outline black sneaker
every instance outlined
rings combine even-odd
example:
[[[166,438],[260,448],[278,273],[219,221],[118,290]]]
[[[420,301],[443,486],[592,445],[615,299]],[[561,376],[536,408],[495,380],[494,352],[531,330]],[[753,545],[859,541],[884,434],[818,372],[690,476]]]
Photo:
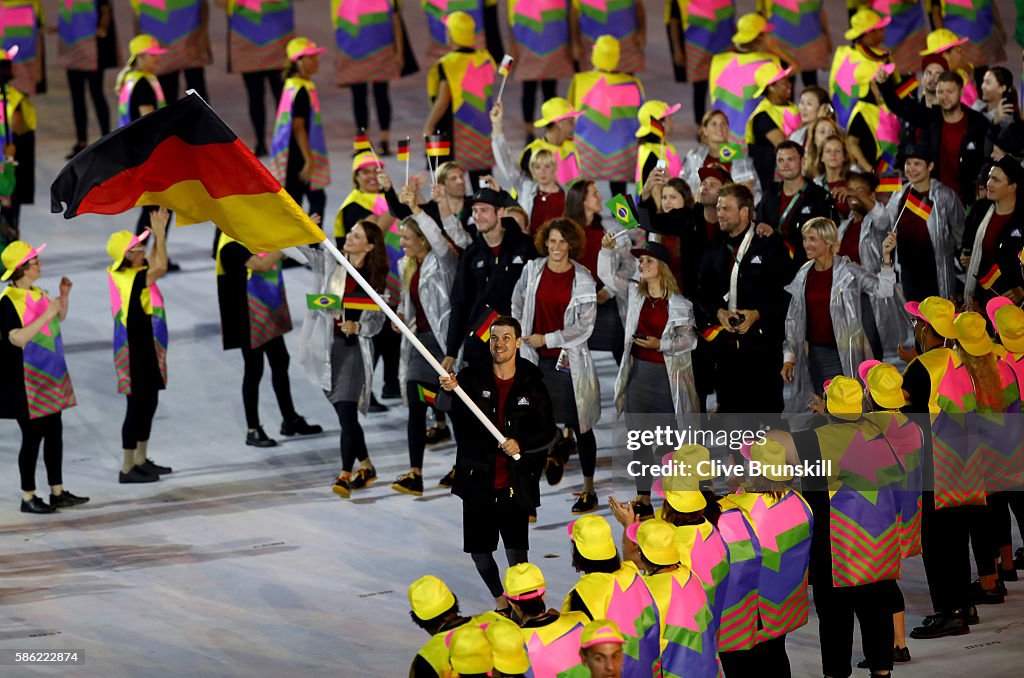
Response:
[[[977,580],[972,584],[971,591],[971,601],[973,605],[1002,604],[1005,602],[1005,594],[1006,596],[1005,585],[1001,591],[998,585],[992,589],[983,589]]]
[[[412,470],[400,476],[390,487],[397,492],[418,496],[422,496],[424,487],[422,475],[415,474]]]
[[[351,494],[350,481],[346,479],[344,479],[339,475],[334,482],[332,489],[334,493],[343,498],[349,498]]]
[[[91,499],[88,497],[83,497],[77,496],[66,490],[59,495],[50,494],[50,506],[55,509],[78,506],[86,503]]]
[[[375,396],[371,396],[371,402],[368,408],[368,413],[379,413],[386,412],[390,409],[378,401]]]
[[[911,639],[931,639],[949,636],[956,636],[970,633],[970,628],[963,614],[937,614],[926,617],[922,625],[913,629],[910,634]]]
[[[895,663],[905,663],[911,661],[911,656],[907,647],[894,647],[892,661]],[[869,668],[868,660],[866,658],[857,663],[857,668]]]
[[[350,489],[353,490],[362,489],[377,479],[377,474],[374,466],[367,468],[361,468],[355,471],[352,476],[350,482]]]
[[[400,390],[397,385],[390,386],[385,385],[382,390],[381,398],[385,400],[401,399],[401,394]]]
[[[285,436],[304,435],[313,435],[322,433],[323,429],[320,425],[309,425],[301,415],[292,420],[282,422],[280,434]]]
[[[171,467],[162,466],[147,458],[144,463],[139,466],[152,474],[161,475],[169,474],[173,472]]]
[[[1018,577],[1016,569],[1008,569],[1010,570],[999,568],[999,580],[1002,582],[1014,582],[1018,581]]]
[[[447,488],[451,488],[454,484],[455,474],[455,467],[453,466],[449,472],[439,481],[439,486]]]
[[[980,619],[978,615],[976,606],[972,605],[965,610],[964,615],[968,625],[977,625],[980,623]]]
[[[251,431],[247,432],[246,441],[246,445],[263,448],[276,446],[278,442],[268,437],[261,427],[258,427]]]
[[[585,492],[573,494],[579,498],[573,505],[571,510],[572,514],[577,515],[593,512],[598,508],[598,500],[596,494]]]
[[[56,512],[56,508],[50,505],[37,496],[33,496],[31,500],[28,501],[22,500],[20,509],[22,513],[44,514],[48,514]]]
[[[632,503],[635,516],[642,521],[653,518],[654,516],[654,508],[651,503],[638,501],[634,500]]]
[[[446,426],[443,427],[433,426],[426,429],[426,434],[425,441],[427,445],[432,445],[451,440],[451,436],[450,429]]]
[[[149,472],[140,466],[136,465],[128,472],[119,472],[119,484],[125,484],[146,483],[158,481],[159,475]]]

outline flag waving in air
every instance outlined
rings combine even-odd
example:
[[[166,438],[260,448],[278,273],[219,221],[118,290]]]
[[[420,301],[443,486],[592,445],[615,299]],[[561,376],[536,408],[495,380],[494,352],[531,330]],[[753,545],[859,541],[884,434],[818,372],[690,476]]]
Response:
[[[69,218],[85,213],[113,215],[144,205],[160,205],[176,212],[180,226],[209,221],[254,252],[266,252],[325,240],[324,232],[308,217],[245,145],[199,96],[193,93],[112,133],[82,151],[62,169],[51,186],[51,211]]]
[[[629,229],[638,225],[635,215],[635,208],[633,207],[631,198],[621,195],[617,195],[604,204],[611,210],[613,218],[624,228]]]

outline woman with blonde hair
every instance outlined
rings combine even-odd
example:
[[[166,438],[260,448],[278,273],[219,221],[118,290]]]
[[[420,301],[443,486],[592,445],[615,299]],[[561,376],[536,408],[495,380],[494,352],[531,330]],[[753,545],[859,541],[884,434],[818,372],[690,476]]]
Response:
[[[694,195],[698,194],[701,181],[698,173],[702,167],[719,164],[727,170],[735,182],[747,186],[754,194],[755,204],[760,202],[762,189],[751,158],[737,154],[728,144],[729,136],[729,121],[725,113],[717,108],[706,112],[702,118],[699,129],[699,146],[687,152],[683,160],[683,167],[679,177],[686,181]]]
[[[803,172],[805,176],[813,177],[817,175],[817,164],[821,149],[827,139],[833,136],[845,139],[845,134],[833,117],[814,120],[809,127],[804,144],[805,150]]]

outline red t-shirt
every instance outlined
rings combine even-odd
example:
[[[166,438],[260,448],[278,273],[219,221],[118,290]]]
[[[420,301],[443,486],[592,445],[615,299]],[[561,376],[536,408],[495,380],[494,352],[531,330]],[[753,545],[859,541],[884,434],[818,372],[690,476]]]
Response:
[[[997,247],[999,238],[1013,215],[1012,212],[1004,215],[993,214],[985,234],[982,245],[982,260],[978,271],[978,275],[984,277],[996,262]]]
[[[841,242],[838,254],[849,257],[855,263],[860,264],[859,241],[862,224],[862,220],[853,220],[848,227]]]
[[[410,281],[410,296],[414,307],[416,328],[417,332],[423,332],[430,331],[430,325],[421,303],[419,291],[420,275],[422,267],[423,266],[419,265]]]
[[[787,209],[792,201],[800,194],[787,195],[784,190],[780,190],[780,197],[779,213],[780,223],[780,230],[783,236],[788,237],[789,235],[789,226],[783,223],[783,217],[787,214]]]
[[[535,311],[533,327],[533,333],[545,334],[563,329],[565,312],[572,296],[572,290],[575,274],[575,266],[564,272],[557,273],[545,266],[542,272],[535,298]],[[558,347],[546,347],[537,350],[540,357],[557,357],[560,351]]]
[[[960,194],[959,153],[963,139],[967,132],[968,122],[965,114],[958,123],[943,123],[941,130],[938,169],[937,177],[939,181],[948,186],[956,193]]]
[[[543,224],[553,218],[560,217],[564,214],[565,204],[565,193],[560,189],[554,193],[545,193],[538,190],[534,200],[530,217],[530,230],[531,234],[535,234]]]
[[[493,488],[498,490],[510,487],[510,458],[500,448],[496,453],[496,458],[494,482]],[[499,430],[505,431],[505,403],[515,378],[506,380],[495,377],[497,405],[497,423]]]
[[[660,339],[664,332],[668,319],[668,299],[647,297],[641,309],[635,334],[641,336]],[[634,344],[630,353],[637,359],[658,363],[664,363],[664,355],[658,350],[642,348]]]
[[[915,213],[905,207],[905,202],[900,206],[899,219],[896,230],[897,234],[897,248],[907,253],[919,252],[919,247],[927,247],[927,251],[931,251],[931,241],[927,226],[927,222]],[[928,193],[920,193],[912,188],[906,194],[906,200],[912,195],[922,202],[929,200]]]
[[[500,256],[500,251],[501,245],[499,244],[500,245],[488,247],[494,256],[496,258]]]
[[[603,285],[596,275],[598,258],[602,245],[602,240],[605,234],[604,230],[599,223],[592,223],[584,228],[586,238],[582,255],[578,261],[585,266],[597,282],[597,288],[601,289]]]
[[[823,346],[835,346],[836,342],[829,305],[831,294],[833,271],[832,267],[822,271],[815,270],[812,264],[807,276],[805,292],[806,307],[807,339],[810,343]]]

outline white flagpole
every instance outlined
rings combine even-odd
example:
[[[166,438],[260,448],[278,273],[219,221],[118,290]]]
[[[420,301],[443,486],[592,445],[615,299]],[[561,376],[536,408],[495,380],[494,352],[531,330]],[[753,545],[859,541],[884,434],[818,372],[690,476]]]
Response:
[[[406,325],[371,286],[367,282],[356,269],[340,251],[332,240],[328,238],[321,242],[338,262],[345,267],[346,271],[373,300],[423,357],[435,370],[439,376],[449,376],[447,372]],[[462,388],[458,386],[454,391],[468,408],[488,430],[501,445],[507,439],[497,428]],[[517,460],[521,457],[517,454],[512,457]]]

